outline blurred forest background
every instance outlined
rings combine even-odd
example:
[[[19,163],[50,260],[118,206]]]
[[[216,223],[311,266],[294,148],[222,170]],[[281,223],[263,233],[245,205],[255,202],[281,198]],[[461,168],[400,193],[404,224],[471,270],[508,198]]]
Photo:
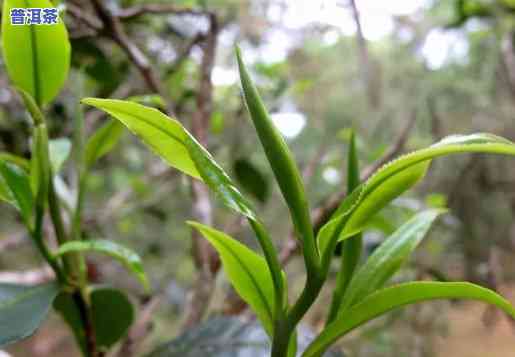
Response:
[[[293,295],[302,288],[304,272],[289,227],[285,208],[241,99],[233,47],[238,42],[276,124],[289,142],[303,173],[312,205],[314,221],[320,224],[344,193],[345,157],[351,128],[357,133],[360,162],[365,177],[387,159],[430,144],[448,134],[487,131],[515,140],[515,0],[179,0],[166,2],[129,0],[53,1],[62,8],[72,43],[73,68],[68,86],[48,112],[52,138],[71,137],[74,117],[83,109],[89,132],[106,121],[100,112],[78,107],[80,97],[130,98],[169,111],[188,127],[252,198],[272,232],[291,280],[290,289]],[[140,355],[204,322],[203,329],[183,340],[194,344],[214,342],[229,343],[232,335],[229,315],[252,321],[252,316],[230,288],[214,252],[185,225],[185,219],[202,219],[255,247],[256,241],[246,225],[222,206],[202,185],[193,183],[164,164],[127,132],[116,149],[98,164],[88,183],[85,235],[116,240],[136,250],[141,255],[156,294],[145,298],[137,284],[115,263],[94,255],[88,263],[92,280],[128,289],[139,310],[138,320],[118,355]],[[476,155],[436,160],[424,182],[413,192],[390,205],[378,217],[364,237],[368,251],[408,217],[425,206],[449,206],[450,212],[433,230],[397,280],[407,280],[415,277],[475,281],[515,299],[515,163],[507,158]],[[364,327],[338,344],[346,356],[384,357],[477,356],[506,357],[515,356],[515,326],[495,310],[471,303],[442,302],[401,310]],[[0,281],[44,281],[50,277],[13,212],[3,205],[0,216]],[[0,62],[0,150],[28,156],[29,125],[22,104],[9,85],[5,70]],[[68,331],[55,315],[34,337],[7,350],[13,356],[78,356]],[[305,322],[306,331],[319,329],[332,291],[326,290]],[[65,169],[60,182],[60,195],[70,197],[74,189]],[[209,317],[218,316],[209,330]]]

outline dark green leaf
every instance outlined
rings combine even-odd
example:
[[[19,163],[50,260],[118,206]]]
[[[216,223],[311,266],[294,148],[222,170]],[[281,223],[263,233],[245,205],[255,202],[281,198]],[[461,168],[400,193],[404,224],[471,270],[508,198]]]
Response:
[[[228,278],[235,289],[245,302],[252,308],[263,325],[269,336],[272,336],[275,306],[275,297],[274,286],[270,270],[264,258],[260,256],[245,246],[224,233],[196,222],[189,222],[187,223],[196,229],[210,242],[220,255],[224,269]]]
[[[245,191],[253,195],[258,200],[263,203],[268,199],[269,191],[268,182],[263,174],[249,161],[245,159],[239,159],[234,162],[233,168],[235,175],[237,181],[238,181]]]
[[[6,284],[0,284],[0,347],[10,344],[30,336],[41,324],[45,318],[58,292],[58,285],[53,283],[33,287],[20,285]]]
[[[490,290],[470,283],[457,282],[453,283],[431,282],[413,282],[398,285],[380,290],[372,294],[350,309],[333,323],[327,326],[302,355],[304,357],[313,357],[318,356],[345,334],[365,323],[394,309],[419,302],[438,299],[465,299],[482,301],[498,307],[515,319],[515,310],[511,304],[501,296]]]
[[[91,251],[106,254],[117,260],[136,276],[147,291],[149,288],[149,283],[145,273],[143,267],[140,257],[131,250],[114,242],[106,240],[90,240],[86,241],[71,241],[61,245],[55,254],[57,256],[61,256],[68,253]]]
[[[118,120],[111,120],[110,121],[98,129],[87,141],[85,149],[85,164],[87,168],[91,168],[95,162],[112,150],[115,147],[122,135],[124,127]]]
[[[67,31],[61,18],[58,24],[45,26],[29,25],[20,26],[11,24],[9,11],[13,8],[25,8],[29,7],[44,8],[54,8],[50,0],[33,0],[29,3],[25,0],[4,0],[2,14],[2,36],[3,54],[7,71],[14,84],[34,97],[38,105],[46,104],[52,100],[60,90],[67,77],[70,59],[70,46]]]
[[[100,348],[109,348],[125,336],[134,319],[134,310],[132,305],[127,296],[122,291],[112,288],[100,287],[94,289],[90,294],[92,317],[95,331],[96,341]],[[59,294],[54,303],[54,307],[61,315],[71,328],[78,343],[84,355],[86,355],[86,344],[81,316],[72,294],[64,293]]]

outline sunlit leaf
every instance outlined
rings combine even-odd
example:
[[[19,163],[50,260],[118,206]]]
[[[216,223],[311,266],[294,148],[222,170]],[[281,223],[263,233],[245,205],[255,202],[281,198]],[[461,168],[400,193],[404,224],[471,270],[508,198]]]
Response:
[[[127,128],[137,136],[159,156],[165,160],[168,164],[187,174],[196,178],[201,178],[187,150],[184,143],[187,133],[179,122],[173,119],[156,109],[147,107],[137,103],[128,101],[91,98],[82,99],[83,103],[93,106],[104,111],[123,123]]]
[[[263,325],[269,336],[272,336],[275,306],[275,296],[274,287],[271,274],[265,259],[260,256],[245,246],[224,233],[196,222],[189,222],[187,223],[196,229],[210,242],[220,255],[225,272],[232,285],[245,302],[252,308]]]
[[[46,25],[12,25],[10,16],[12,8],[54,8],[53,4],[48,0],[4,0],[2,14],[2,42],[4,59],[9,76],[15,85],[27,92],[34,98],[39,106],[51,101],[59,92],[67,77],[70,60],[70,46],[67,32],[63,20],[59,18],[58,24]]]
[[[340,338],[352,330],[367,322],[392,310],[403,306],[425,301],[439,299],[465,299],[482,301],[498,307],[515,319],[515,308],[505,299],[491,290],[469,283],[458,282],[454,283],[430,282],[413,282],[398,285],[380,290],[361,301],[332,323],[326,327],[301,356],[308,357],[320,356],[326,349]]]
[[[89,240],[87,241],[73,241],[67,242],[60,246],[56,253],[56,256],[61,256],[68,253],[89,251],[106,254],[117,260],[121,263],[130,271],[134,274],[147,291],[149,288],[149,283],[143,268],[143,265],[139,256],[131,250],[114,242],[106,240]]]
[[[51,306],[54,299],[58,293],[58,285],[53,283],[36,286],[28,286],[9,284],[0,284],[0,347],[10,344],[31,336],[44,320]]]

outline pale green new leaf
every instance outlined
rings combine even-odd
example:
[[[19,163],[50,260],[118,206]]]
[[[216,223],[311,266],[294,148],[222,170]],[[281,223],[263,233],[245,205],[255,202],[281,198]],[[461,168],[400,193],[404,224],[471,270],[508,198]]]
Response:
[[[59,172],[63,164],[65,163],[69,156],[71,151],[71,142],[66,138],[58,138],[60,139],[49,140],[49,151],[50,161],[53,173],[56,174]]]
[[[243,61],[238,47],[236,51],[242,87],[246,104],[261,143],[279,186],[290,211],[296,230],[302,237],[305,251],[310,257],[310,263],[318,266],[318,258],[317,249],[314,241],[313,230],[310,217],[309,207],[301,177],[291,153],[282,136],[272,122],[255,86],[252,81]]]
[[[123,126],[120,121],[115,120],[111,120],[98,129],[87,141],[85,149],[85,164],[87,168],[91,168],[95,162],[112,150],[117,144],[123,133]]]
[[[130,249],[108,240],[89,240],[87,241],[71,241],[61,245],[55,254],[59,256],[69,253],[90,251],[105,254],[110,256],[117,260],[126,267],[129,271],[133,273],[147,291],[149,290],[149,283],[143,267],[142,261],[138,255]]]
[[[15,85],[28,93],[35,98],[37,104],[42,105],[48,103],[57,95],[67,78],[70,62],[70,45],[66,28],[60,17],[57,25],[11,25],[10,10],[14,8],[54,8],[53,4],[48,0],[4,0],[2,14],[2,43],[4,59],[9,76]]]
[[[352,279],[341,304],[339,315],[344,314],[346,309],[359,302],[366,296],[383,286],[400,268],[423,239],[434,221],[444,210],[427,210],[417,214],[404,224],[380,245],[367,260],[363,266],[358,270]]]
[[[86,98],[82,102],[104,111],[121,122],[132,132],[137,136],[159,156],[165,160],[168,164],[189,175],[196,178],[201,178],[188,152],[184,142],[187,135],[186,131],[179,122],[169,117],[160,111],[134,102],[108,99]]]
[[[59,290],[57,284],[52,283],[38,286],[29,286],[9,284],[0,284],[0,347],[19,341],[32,335],[41,324],[45,318]]]
[[[468,135],[455,135],[444,138],[439,142],[425,149],[419,150],[403,156],[383,166],[365,183],[361,187],[361,196],[350,210],[339,208],[333,219],[341,221],[344,216],[346,223],[342,227],[336,239],[343,240],[362,230],[368,221],[382,208],[394,199],[412,187],[423,178],[432,159],[442,156],[459,153],[489,153],[515,155],[515,144],[508,140],[491,134],[479,133]],[[335,238],[326,234],[320,237],[319,243],[321,251],[328,255],[333,252],[325,252],[326,248],[334,248],[334,243],[326,241]],[[329,221],[327,225],[336,226],[335,222]]]
[[[272,337],[275,306],[275,296],[273,280],[268,266],[265,259],[234,239],[222,232],[196,222],[188,222],[188,224],[195,228],[210,242],[220,255],[225,272],[229,280],[235,289],[242,298],[254,311],[269,335]]]
[[[342,316],[326,327],[322,332],[311,344],[303,354],[302,357],[313,357],[320,356],[327,348],[349,332],[363,324],[396,308],[424,301],[440,299],[464,299],[481,301],[496,306],[515,319],[515,309],[508,301],[493,291],[470,283],[456,282],[447,283],[437,282],[413,282],[398,285],[380,290],[370,295],[350,309]]]

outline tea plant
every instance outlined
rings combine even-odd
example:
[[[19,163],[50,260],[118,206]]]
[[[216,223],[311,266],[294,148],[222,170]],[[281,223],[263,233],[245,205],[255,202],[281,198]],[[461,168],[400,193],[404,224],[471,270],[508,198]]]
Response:
[[[32,334],[42,321],[52,305],[71,327],[84,355],[98,357],[125,335],[133,319],[133,308],[126,295],[120,290],[93,286],[88,282],[84,255],[90,251],[108,254],[123,263],[148,290],[148,282],[138,255],[111,241],[86,239],[82,234],[82,210],[89,171],[98,159],[110,151],[120,137],[123,124],[171,166],[208,185],[228,207],[246,218],[262,249],[263,257],[221,231],[196,222],[187,222],[206,238],[219,253],[227,276],[236,290],[254,311],[271,341],[273,357],[295,356],[297,352],[296,333],[297,325],[313,305],[327,281],[336,246],[343,243],[343,251],[337,280],[325,327],[301,355],[306,357],[321,356],[332,344],[355,328],[395,308],[433,299],[453,298],[474,299],[495,305],[515,318],[515,310],[510,303],[492,291],[469,283],[455,282],[413,282],[384,287],[418,245],[442,210],[427,210],[417,214],[399,228],[361,265],[362,245],[361,235],[375,214],[422,179],[434,157],[469,152],[515,155],[515,143],[488,133],[448,137],[429,147],[401,157],[385,165],[365,182],[359,183],[357,156],[352,136],[348,160],[348,194],[328,222],[315,234],[302,181],[293,157],[283,139],[272,123],[237,50],[237,56],[243,93],[252,121],[290,213],[292,223],[301,246],[306,272],[305,288],[297,299],[289,300],[286,274],[282,271],[277,251],[265,226],[250,203],[238,190],[231,179],[209,154],[181,124],[158,110],[129,101],[89,98],[83,99],[82,103],[101,109],[118,120],[109,122],[88,139],[84,140],[83,120],[79,108],[76,116],[73,143],[65,139],[49,140],[44,109],[55,97],[67,78],[70,50],[66,29],[62,22],[54,26],[13,26],[7,17],[12,8],[23,7],[26,1],[4,0],[2,30],[3,53],[9,76],[19,92],[32,120],[32,147],[30,160],[5,153],[0,154],[0,199],[17,209],[36,248],[55,273],[55,282],[34,287],[0,283],[0,346],[15,342]],[[76,174],[76,199],[69,215],[65,218],[54,182],[63,163],[72,152]],[[57,249],[52,249],[44,236],[43,221],[48,212],[57,240]],[[30,3],[36,7],[53,7],[48,0],[35,0]]]
[[[287,278],[280,266],[277,252],[268,232],[247,199],[239,192],[230,178],[179,122],[154,109],[126,101],[88,98],[82,102],[103,110],[124,124],[156,153],[172,166],[195,178],[203,180],[229,208],[244,216],[256,235],[264,256],[259,255],[223,232],[196,222],[187,222],[206,238],[219,253],[226,273],[234,288],[255,312],[271,340],[273,357],[293,356],[297,353],[295,333],[296,327],[315,301],[327,280],[335,249],[340,242],[344,243],[341,265],[325,328],[303,353],[305,357],[320,356],[337,340],[359,326],[395,308],[433,299],[456,298],[480,300],[497,306],[515,318],[515,311],[508,301],[490,290],[466,282],[433,282],[425,281],[405,283],[387,287],[383,287],[418,245],[442,210],[428,210],[417,214],[386,239],[364,264],[359,266],[362,250],[361,233],[375,214],[394,199],[412,187],[424,177],[432,159],[449,154],[470,152],[515,155],[515,144],[503,138],[489,134],[479,134],[450,136],[427,148],[403,156],[383,166],[367,182],[359,183],[356,152],[353,137],[350,142],[348,176],[349,195],[345,198],[331,218],[315,236],[309,214],[309,207],[300,175],[293,158],[281,135],[274,126],[244,65],[240,53],[236,50],[243,92],[249,113],[265,153],[290,213],[293,226],[301,245],[306,271],[305,287],[299,297],[291,304],[287,292]]]

